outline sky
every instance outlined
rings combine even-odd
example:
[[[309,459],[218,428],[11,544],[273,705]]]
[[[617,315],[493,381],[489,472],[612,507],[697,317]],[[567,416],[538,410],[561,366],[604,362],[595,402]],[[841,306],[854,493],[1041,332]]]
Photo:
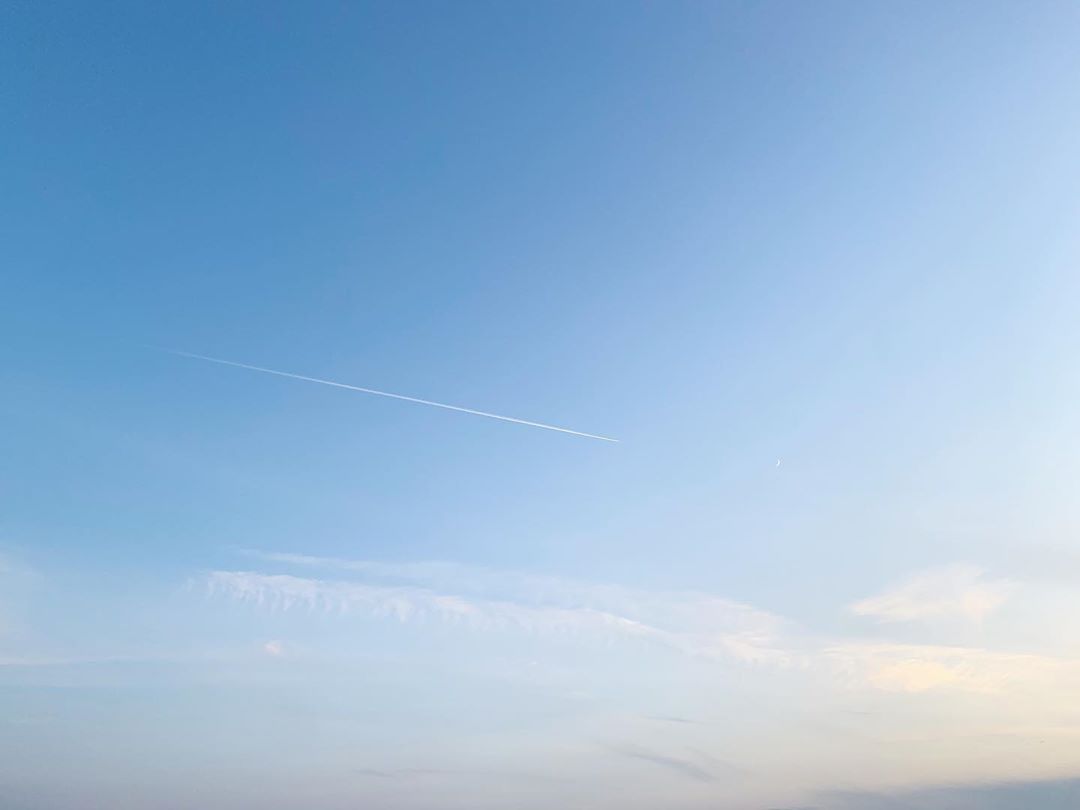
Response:
[[[0,12],[0,730],[0,804],[13,810],[320,807],[383,810],[968,810],[1075,807],[1080,799],[1080,348],[1080,150],[1080,8],[1068,2],[468,2],[7,3]]]

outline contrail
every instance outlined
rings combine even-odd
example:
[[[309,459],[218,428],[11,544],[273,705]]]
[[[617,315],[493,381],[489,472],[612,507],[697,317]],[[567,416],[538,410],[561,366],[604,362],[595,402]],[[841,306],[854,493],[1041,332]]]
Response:
[[[171,354],[234,367],[310,382],[386,397],[499,420],[609,442],[618,442],[618,439],[582,432],[560,427],[428,400],[311,377],[287,372],[269,369],[243,363],[171,349],[162,349]]]

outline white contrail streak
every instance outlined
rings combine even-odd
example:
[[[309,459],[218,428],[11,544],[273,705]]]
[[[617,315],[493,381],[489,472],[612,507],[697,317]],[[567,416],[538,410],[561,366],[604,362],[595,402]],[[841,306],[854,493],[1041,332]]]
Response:
[[[401,400],[494,419],[609,442],[618,442],[618,439],[573,430],[565,428],[438,402],[306,376],[287,372],[269,369],[233,361],[176,350],[164,349],[170,353],[176,355],[250,370],[369,394]]]

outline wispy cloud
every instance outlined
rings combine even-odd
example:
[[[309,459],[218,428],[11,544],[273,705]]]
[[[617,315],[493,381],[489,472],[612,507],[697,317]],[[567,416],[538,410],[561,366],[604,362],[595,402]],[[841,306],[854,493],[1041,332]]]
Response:
[[[1080,675],[1080,665],[1070,660],[1038,655],[998,652],[978,648],[884,643],[846,643],[826,647],[821,652],[821,659],[830,665],[839,677],[851,684],[862,684],[885,691],[914,693],[935,690],[955,690],[973,693],[994,694],[1019,689],[1030,690],[1055,687]]]
[[[264,652],[270,656],[279,657],[283,656],[285,651],[282,642],[277,640],[269,640],[263,646]]]
[[[436,621],[481,630],[508,630],[551,635],[587,635],[642,641],[695,658],[737,662],[821,676],[838,687],[905,693],[959,691],[974,694],[997,694],[1044,688],[1059,692],[1080,674],[1080,664],[1072,659],[959,646],[899,643],[818,637],[775,614],[708,594],[678,591],[651,591],[442,562],[388,562],[340,559],[273,552],[245,551],[248,556],[276,566],[335,575],[330,578],[247,571],[218,571],[209,575],[210,591],[270,609],[287,610],[295,607],[344,613],[357,612],[404,622]],[[955,566],[922,575],[855,607],[861,614],[891,619],[944,616],[981,617],[1009,593],[1011,584],[984,579],[978,568]]]
[[[210,573],[208,582],[211,591],[273,609],[288,610],[297,607],[345,613],[354,611],[404,622],[435,620],[487,630],[512,628],[531,632],[548,633],[599,632],[646,639],[663,639],[664,634],[656,628],[613,614],[599,610],[528,606],[504,602],[474,600],[415,587],[388,587],[341,581],[329,581],[278,574],[218,571]]]
[[[1015,586],[1011,581],[987,579],[982,569],[972,565],[956,564],[923,572],[875,596],[857,602],[850,607],[855,614],[874,618],[883,622],[903,622],[958,618],[973,621],[980,621],[997,609],[1008,599]]]
[[[661,753],[634,745],[625,744],[605,746],[609,751],[620,756],[636,760],[647,762],[693,780],[703,782],[716,782],[722,773],[729,775],[743,773],[742,769],[699,752],[689,751],[683,756]]]
[[[353,582],[247,572],[217,572],[210,577],[215,588],[228,580],[233,596],[283,606],[300,601],[313,607],[363,607],[370,612],[405,620],[433,616],[477,627],[515,626],[525,628],[591,628],[649,639],[691,655],[715,658],[733,658],[749,662],[781,663],[785,655],[776,644],[786,624],[780,617],[743,604],[703,593],[652,591],[441,562],[387,563],[246,550],[247,555],[275,564],[353,575],[363,581]]]

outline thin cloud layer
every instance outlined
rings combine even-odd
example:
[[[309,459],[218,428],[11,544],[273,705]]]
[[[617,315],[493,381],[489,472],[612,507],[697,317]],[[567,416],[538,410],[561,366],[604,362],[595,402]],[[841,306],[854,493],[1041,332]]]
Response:
[[[274,609],[289,609],[295,606],[341,612],[355,611],[402,621],[436,620],[480,630],[515,629],[543,633],[601,633],[609,636],[647,640],[692,656],[778,664],[785,663],[786,655],[777,645],[786,622],[770,613],[709,595],[689,592],[652,592],[438,562],[405,563],[401,564],[342,560],[295,555],[245,552],[262,560],[295,567],[329,569],[340,576],[348,573],[364,581],[350,581],[244,571],[215,571],[207,577],[211,592]]]
[[[691,592],[650,591],[443,562],[376,562],[246,550],[244,554],[268,564],[333,573],[333,579],[250,571],[215,571],[208,576],[210,592],[272,610],[302,609],[367,615],[403,622],[437,622],[482,631],[516,631],[534,634],[632,639],[695,658],[735,662],[822,677],[836,688],[910,694],[943,691],[990,695],[1046,690],[1060,695],[1080,673],[1080,665],[1068,658],[952,645],[919,644],[820,637],[775,614],[713,595]],[[1011,583],[984,580],[980,570],[971,566],[952,566],[924,574],[878,597],[862,601],[852,608],[861,614],[895,621],[934,617],[984,618],[1012,589]]]
[[[364,560],[353,560],[286,553],[243,550],[243,554],[265,562],[352,575],[379,582],[405,582],[440,592],[451,592],[482,599],[536,605],[591,609],[623,615],[643,622],[670,625],[707,634],[722,629],[764,646],[781,633],[786,623],[781,617],[745,604],[712,595],[688,591],[650,591],[605,584],[441,561],[427,561],[400,563]]]
[[[208,582],[211,591],[277,610],[289,610],[297,607],[342,613],[357,612],[404,622],[436,620],[484,630],[513,629],[542,633],[600,632],[632,637],[662,639],[664,632],[638,622],[606,612],[584,609],[538,608],[503,602],[485,602],[413,587],[385,587],[338,581],[326,581],[288,575],[217,571],[210,574]]]
[[[1079,674],[1080,670],[1076,663],[1046,656],[995,652],[977,648],[881,643],[855,643],[830,646],[821,651],[822,659],[830,664],[839,677],[850,684],[866,684],[883,691],[913,693],[944,689],[986,694],[999,694],[1012,690],[1051,687]]]
[[[707,763],[700,762],[687,756],[677,756],[660,753],[632,745],[614,745],[607,748],[613,753],[633,760],[646,762],[695,781],[709,783],[717,781],[717,775],[709,768]]]
[[[958,564],[925,571],[875,596],[864,599],[852,605],[851,610],[857,615],[870,617],[882,622],[908,622],[941,619],[961,619],[974,622],[981,621],[995,611],[1009,598],[1015,587],[1011,581],[987,579],[983,570],[975,566]]]

